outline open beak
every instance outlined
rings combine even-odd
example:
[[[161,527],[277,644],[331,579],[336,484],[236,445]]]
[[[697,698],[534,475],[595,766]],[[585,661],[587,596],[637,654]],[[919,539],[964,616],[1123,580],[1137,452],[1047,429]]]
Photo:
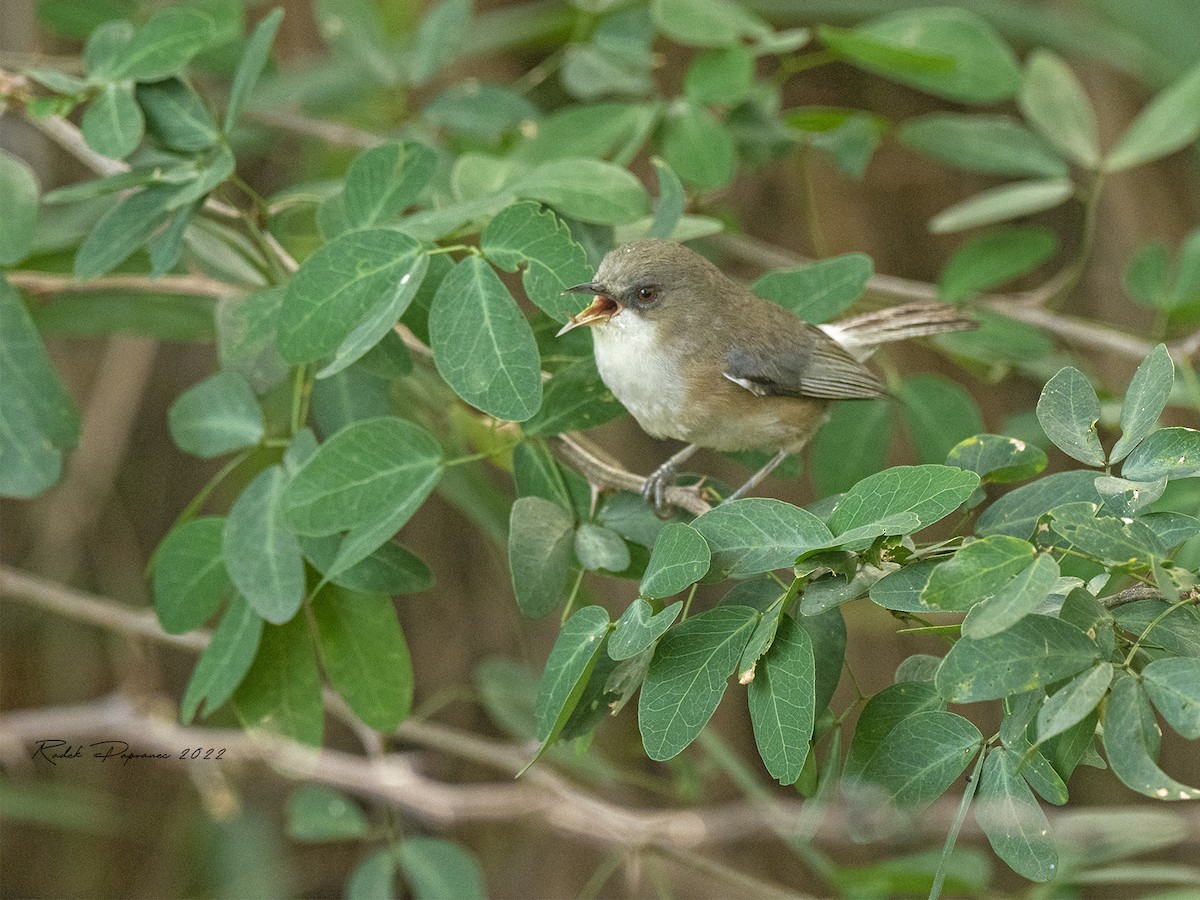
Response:
[[[556,337],[560,336],[577,327],[584,325],[590,325],[610,319],[620,311],[619,305],[610,297],[604,293],[604,288],[595,281],[574,286],[566,289],[563,293],[581,293],[596,294],[595,298],[589,307],[574,316],[557,332]]]

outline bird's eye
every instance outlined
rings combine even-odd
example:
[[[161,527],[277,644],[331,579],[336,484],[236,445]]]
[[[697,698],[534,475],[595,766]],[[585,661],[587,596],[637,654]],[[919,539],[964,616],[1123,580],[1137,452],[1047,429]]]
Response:
[[[657,289],[651,286],[644,286],[638,289],[637,295],[640,302],[646,304],[650,304],[654,302],[658,299],[658,294]]]

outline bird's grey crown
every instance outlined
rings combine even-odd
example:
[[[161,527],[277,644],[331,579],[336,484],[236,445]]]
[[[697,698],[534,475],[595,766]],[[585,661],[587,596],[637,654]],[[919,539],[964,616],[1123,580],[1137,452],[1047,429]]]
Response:
[[[660,296],[656,305],[660,306],[676,297],[685,296],[725,279],[719,270],[705,258],[676,242],[657,239],[645,239],[618,247],[604,257],[596,273],[596,282],[604,287],[607,294],[624,307],[638,309],[637,292],[641,287],[654,287]]]

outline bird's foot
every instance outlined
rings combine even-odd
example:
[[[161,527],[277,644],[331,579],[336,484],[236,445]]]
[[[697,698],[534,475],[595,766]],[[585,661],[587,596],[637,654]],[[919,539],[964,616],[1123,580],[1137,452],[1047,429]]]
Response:
[[[672,506],[666,502],[666,491],[673,486],[677,475],[677,464],[669,460],[652,472],[644,482],[641,488],[641,494],[644,499],[653,506],[656,514],[660,518],[669,518],[672,514]]]

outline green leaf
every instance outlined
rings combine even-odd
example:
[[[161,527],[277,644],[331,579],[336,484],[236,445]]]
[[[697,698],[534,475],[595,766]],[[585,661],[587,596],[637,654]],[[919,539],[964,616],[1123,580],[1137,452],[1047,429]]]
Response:
[[[765,274],[750,285],[753,292],[790,310],[809,323],[827,322],[848,308],[862,296],[874,271],[873,263],[870,257],[861,253],[850,253],[791,269],[780,269]],[[860,405],[856,404],[852,407],[857,411]]]
[[[991,534],[1005,534],[1025,539],[1033,535],[1038,519],[1054,506],[1077,501],[1102,502],[1095,488],[1095,473],[1090,471],[1069,471],[1052,474],[1030,484],[1022,486],[1004,495],[983,511],[976,523],[976,534],[982,537]]]
[[[1155,309],[1169,309],[1172,304],[1172,300],[1169,282],[1170,278],[1170,262],[1167,247],[1160,241],[1151,241],[1138,249],[1131,259],[1123,275],[1123,288],[1137,302]]]
[[[0,276],[0,393],[0,495],[16,497],[33,497],[43,492],[58,480],[62,465],[62,451],[75,446],[79,435],[79,415],[55,373],[41,339],[19,294]]]
[[[188,389],[173,402],[168,412],[168,424],[174,442],[184,451],[203,458],[211,458],[257,444],[264,437],[265,427],[262,412],[252,391],[243,378],[232,372],[219,372]]]
[[[418,25],[408,61],[408,80],[415,85],[423,84],[448,65],[462,52],[470,23],[472,5],[471,0],[440,0],[431,7]]]
[[[84,94],[89,84],[84,80],[53,69],[33,68],[23,68],[20,73],[57,93],[71,96]]]
[[[698,190],[713,190],[726,186],[734,176],[737,162],[736,149],[732,136],[722,123],[704,108],[686,103],[668,113],[665,119],[660,140],[660,149],[663,158],[682,181]]]
[[[914,715],[927,711],[944,709],[944,704],[931,683],[917,683],[910,681],[902,681],[884,689],[869,699],[859,716],[846,760],[844,774],[847,779],[858,776],[889,733],[901,722]]]
[[[514,159],[533,164],[547,161],[551,159],[587,156],[606,158],[630,142],[643,140],[647,122],[658,116],[652,106],[639,104],[606,102],[566,106],[538,120],[536,133],[517,144],[512,153]]]
[[[115,159],[124,158],[139,146],[143,135],[145,124],[142,110],[135,99],[131,83],[110,83],[105,85],[97,96],[88,106],[81,121],[81,130],[85,141],[90,148],[100,154]]]
[[[1048,50],[1038,49],[1033,52],[1028,62],[1018,98],[1018,104],[1025,118],[1051,143],[1070,158],[1085,168],[1094,169],[1099,164],[1100,156],[1097,126],[1090,101],[1076,77],[1063,60]]]
[[[734,45],[729,47],[707,51],[696,57],[688,68],[684,83],[684,94],[692,103],[724,106],[732,106],[746,98],[752,90],[755,72],[754,55],[747,47]]]
[[[128,195],[106,212],[87,235],[75,256],[74,273],[77,279],[84,280],[105,274],[123,262],[147,241],[168,217],[177,189],[175,185],[158,185]]]
[[[537,412],[542,401],[539,353],[531,328],[502,281],[484,260],[471,256],[458,263],[443,280],[433,301],[429,323],[431,344],[437,370],[459,397],[495,418],[524,422]]]
[[[423,837],[407,837],[399,846],[399,864],[415,900],[483,900],[487,895],[483,874],[475,858],[458,844],[442,839]]]
[[[599,525],[590,522],[579,525],[575,535],[575,554],[582,568],[587,571],[606,570],[610,572],[622,572],[631,565],[629,550],[624,541],[617,533]]]
[[[827,28],[820,31],[822,38],[863,68],[939,97],[970,103],[991,103],[1012,97],[1020,82],[1020,73],[1014,54],[988,22],[968,10],[948,6],[901,11],[878,19],[847,33],[861,40],[852,43],[830,38],[835,32]]]
[[[180,634],[199,627],[211,618],[232,586],[222,555],[222,535],[226,522],[224,517],[200,517],[180,524],[169,532],[155,553],[153,587],[157,615],[164,630],[171,634]]]
[[[425,592],[434,586],[434,578],[427,565],[412,552],[389,540],[364,559],[339,573],[329,577],[331,582],[347,589],[363,593],[398,595]],[[305,555],[323,575],[329,570],[337,558],[342,539],[335,535],[305,538],[300,542]]]
[[[927,463],[942,463],[949,452],[959,441],[984,430],[983,418],[975,401],[967,391],[953,381],[935,375],[917,375],[905,378],[897,392],[904,406],[904,419],[909,436],[921,461]]]
[[[752,683],[755,677],[758,662],[771,647],[779,629],[782,612],[782,604],[771,607],[769,605],[762,615],[743,651],[735,672],[741,685]]]
[[[890,441],[892,406],[887,400],[879,399],[833,405],[827,423],[819,429],[813,441],[810,459],[813,481],[819,496],[828,497],[846,491],[884,466]]]
[[[1179,657],[1158,659],[1151,662],[1141,672],[1144,687],[1149,698],[1169,725],[1184,738],[1191,740],[1200,739],[1200,659]]]
[[[962,773],[982,742],[982,736],[974,725],[960,716],[941,710],[929,710],[909,715],[888,732],[871,758],[862,769],[862,781],[881,787],[888,801],[915,813],[925,808],[945,792]]]
[[[666,524],[656,539],[650,559],[642,578],[639,590],[641,596],[656,599],[672,596],[684,590],[704,577],[710,567],[711,553],[707,542],[700,532],[688,525],[680,523]]]
[[[546,616],[560,605],[566,597],[567,583],[572,559],[574,524],[572,516],[561,507],[540,497],[521,497],[514,502],[511,513],[508,552],[513,587],[518,607],[525,617],[536,619]]]
[[[1164,558],[1166,552],[1152,529],[1135,519],[1128,521],[1112,516],[1096,515],[1096,505],[1083,502],[1054,507],[1050,512],[1049,525],[1053,531],[1071,543],[1076,550],[1092,556],[1111,566],[1148,566],[1153,558]]]
[[[914,149],[949,165],[968,171],[992,175],[1040,178],[1065,178],[1070,174],[1068,165],[1047,142],[1013,119],[1004,116],[976,115],[956,113],[936,113],[905,121],[897,132],[901,142]]]
[[[886,609],[905,612],[927,612],[932,611],[922,599],[922,595],[937,564],[935,560],[924,560],[906,566],[885,576],[871,586],[869,593],[870,599],[878,605]]]
[[[799,779],[809,748],[815,715],[815,663],[812,643],[808,635],[790,616],[781,615],[775,638],[765,656],[759,661],[754,679],[749,685],[748,698],[756,744],[768,772],[781,784],[790,785]]]
[[[1070,676],[1092,665],[1098,657],[1097,645],[1086,634],[1062,620],[1042,615],[1028,615],[1001,633],[977,640],[964,638],[955,643],[938,670],[936,683],[939,693],[950,702],[965,703],[995,699],[1041,687]]]
[[[180,719],[183,724],[190,724],[203,702],[205,715],[211,714],[228,700],[251,667],[259,645],[264,625],[263,621],[242,598],[235,596],[200,657],[193,672],[180,705]]]
[[[659,641],[639,697],[639,725],[646,753],[654,761],[664,761],[677,755],[695,739],[714,713],[726,689],[728,678],[732,674],[758,620],[758,613],[749,607],[719,606],[686,620],[671,630]]]
[[[553,743],[577,704],[589,677],[603,649],[603,639],[610,627],[608,612],[600,606],[587,606],[577,611],[563,624],[546,664],[539,690],[536,707],[537,738],[545,746]]]
[[[957,251],[943,270],[939,283],[939,297],[948,302],[958,302],[979,293],[987,291],[1033,270],[1053,256],[1058,243],[1053,232],[1043,228],[1005,228],[981,236],[969,242]]]
[[[230,579],[250,606],[269,623],[278,624],[288,620],[298,611],[305,596],[305,576],[300,546],[296,538],[283,524],[281,506],[288,478],[282,467],[276,464],[264,470],[244,489],[231,510],[224,529],[222,553]]]
[[[219,357],[222,369],[235,372],[243,377],[256,393],[262,394],[280,383],[287,375],[289,368],[276,349],[276,323],[284,296],[283,288],[270,288],[219,303],[215,311],[216,333]]]
[[[80,36],[86,38],[83,54],[84,67],[90,79],[98,81],[107,80],[116,80],[110,78],[113,66],[117,56],[132,38],[134,31],[131,22],[119,19],[96,24],[94,30],[90,28]]]
[[[973,639],[984,638],[1002,632],[1039,607],[1046,600],[1061,574],[1058,565],[1050,555],[1043,554],[1036,557],[1032,563],[993,594],[971,608],[962,626],[962,636]]]
[[[1200,790],[1178,782],[1161,770],[1157,764],[1161,733],[1142,683],[1132,675],[1117,673],[1106,705],[1102,739],[1109,765],[1114,775],[1130,789],[1149,797],[1162,800],[1200,799]]]
[[[1108,662],[1103,662],[1077,675],[1044,701],[1037,714],[1037,735],[1039,744],[1067,731],[1083,720],[1094,711],[1104,697],[1113,679],[1113,665]]]
[[[1166,406],[1175,378],[1175,365],[1171,361],[1171,354],[1167,352],[1165,344],[1158,344],[1141,363],[1134,375],[1121,405],[1121,435],[1109,456],[1109,463],[1121,462],[1153,429]]]
[[[1047,464],[1047,457],[1041,449],[1014,438],[990,434],[978,434],[962,441],[949,451],[945,464],[976,472],[984,483],[1003,483],[1028,479],[1042,471]]]
[[[659,195],[655,204],[654,217],[646,237],[651,238],[670,239],[684,216],[686,201],[682,184],[679,178],[665,161],[657,156],[652,156],[651,162],[656,172],[658,183]]]
[[[1065,367],[1046,383],[1037,405],[1037,417],[1045,433],[1064,453],[1088,465],[1101,467],[1105,462],[1105,455],[1096,431],[1096,424],[1100,416],[1100,405],[1094,389],[1084,374],[1073,367]]]
[[[352,162],[347,172],[344,193],[345,210],[350,227],[359,229],[388,223],[398,220],[402,213],[415,202],[433,177],[437,162],[434,152],[422,144],[392,142],[363,152]]]
[[[111,82],[129,78],[138,81],[155,81],[177,72],[208,43],[215,28],[213,20],[198,9],[186,7],[169,7],[159,11],[144,24],[136,28],[128,43],[114,53],[112,62],[105,72]]]
[[[292,793],[287,802],[287,834],[294,840],[314,842],[355,839],[364,836],[368,829],[367,819],[360,807],[341,792],[322,785],[305,785]]]
[[[808,551],[829,545],[832,539],[829,529],[812,513],[778,500],[766,498],[746,498],[721,504],[693,521],[692,525],[706,541],[711,550],[711,566],[707,580],[722,580],[726,578],[743,578],[780,568],[791,567],[798,556]]]
[[[1105,168],[1111,172],[1138,165],[1171,153],[1195,141],[1200,131],[1200,66],[1195,66],[1178,81],[1155,97],[1133,122],[1105,161]]]
[[[948,233],[1005,221],[1058,207],[1074,194],[1074,185],[1067,179],[1042,179],[1016,182],[987,190],[942,211],[929,222],[929,230],[935,234]]]
[[[1167,603],[1157,600],[1145,600],[1123,605],[1113,612],[1120,628],[1137,636],[1144,636],[1143,640],[1153,646],[1162,647],[1174,655],[1200,658],[1200,616],[1195,609],[1187,606],[1176,608],[1173,612]]]
[[[674,622],[683,606],[683,600],[672,603],[656,614],[646,600],[639,598],[633,601],[617,621],[608,643],[608,654],[613,660],[621,661],[635,657],[651,647]]]
[[[325,379],[342,371],[374,351],[382,349],[389,338],[407,358],[407,352],[399,336],[393,333],[397,321],[414,298],[427,271],[429,256],[419,252],[411,260],[409,270],[401,276],[399,289],[374,308],[367,317],[350,332],[334,352],[331,360],[316,373],[316,379]],[[387,373],[385,377],[391,377],[392,373]]]
[[[395,881],[397,862],[390,846],[373,853],[357,865],[351,873],[346,885],[346,900],[396,900]]]
[[[550,211],[541,209],[535,202],[521,202],[508,207],[493,218],[481,235],[480,246],[487,258],[502,270],[513,272],[523,267],[522,282],[529,298],[556,321],[564,322],[581,308],[578,296],[562,294],[567,288],[591,280],[593,273],[584,248],[573,239],[567,226]]]
[[[194,152],[208,149],[215,144],[219,136],[216,122],[197,93],[177,77],[149,84],[138,85],[136,92],[137,102],[145,113],[147,127],[152,136],[168,148],[184,152]]]
[[[538,412],[523,424],[523,431],[527,437],[551,436],[568,431],[583,431],[625,415],[625,409],[601,380],[593,358],[589,356],[572,363],[557,371],[545,386],[542,405]]]
[[[284,521],[299,535],[324,535],[351,528],[350,542],[358,532],[380,529],[380,539],[350,563],[344,543],[329,575],[338,573],[371,553],[400,529],[427,497],[442,474],[441,448],[427,431],[407,421],[392,417],[380,417],[351,424],[331,437],[294,475],[283,496]]]
[[[1034,562],[1035,549],[1026,541],[1004,535],[993,535],[965,544],[952,558],[941,563],[934,569],[920,599],[927,606],[945,611],[961,611],[998,592],[1010,581]]]
[[[502,137],[525,123],[538,119],[539,111],[529,100],[515,91],[492,84],[478,82],[473,79],[448,88],[432,100],[422,111],[422,117],[426,122],[489,144],[495,144]]]
[[[686,45],[704,47],[723,47],[737,44],[742,37],[762,38],[771,34],[771,28],[740,5],[729,0],[653,0],[651,7],[658,30],[677,42]]]
[[[567,216],[585,222],[604,225],[626,224],[649,214],[649,203],[645,190],[635,177],[623,168],[600,160],[578,158],[555,160],[541,164],[519,179],[512,187],[519,197],[543,202]]]
[[[298,616],[281,625],[265,625],[257,653],[250,669],[234,692],[233,701],[239,718],[247,728],[260,727],[277,734],[313,746],[320,746],[323,729],[323,712],[320,677],[315,653],[304,617]]]
[[[40,191],[37,179],[32,170],[18,158],[0,149],[0,192],[5,198],[5,213],[0,218],[0,265],[6,266],[18,263],[28,255],[35,235]]]
[[[1154,481],[1164,477],[1173,480],[1200,476],[1200,431],[1190,428],[1174,427],[1161,429],[1150,434],[1133,449],[1124,463],[1121,474],[1124,478],[1135,481]]]
[[[248,101],[269,59],[271,47],[284,14],[283,8],[276,8],[261,20],[246,43],[233,78],[225,114],[223,128],[226,133],[231,132],[242,109]]]
[[[402,314],[418,288],[427,258],[422,246],[412,238],[398,231],[376,228],[342,234],[323,246],[304,261],[289,283],[279,318],[278,348],[285,359],[294,363],[313,362],[333,352],[350,338],[360,336],[358,329],[373,330],[379,320],[395,315],[388,327]]]
[[[947,516],[969,498],[979,484],[978,476],[971,472],[940,465],[894,467],[866,478],[854,485],[838,502],[828,520],[829,528],[837,535],[859,526],[882,520],[897,513],[912,512],[918,517],[923,528]]]
[[[984,761],[975,807],[976,818],[996,854],[1017,873],[1035,882],[1048,882],[1057,874],[1059,857],[1046,817],[1030,789],[1018,773],[1021,761],[1017,754],[1003,748],[994,748]]]
[[[327,585],[318,592],[312,603],[312,611],[321,661],[332,685],[361,720],[376,731],[391,732],[406,718],[411,707],[413,694],[413,670],[408,648],[391,600],[385,595],[353,592],[337,586]]]

